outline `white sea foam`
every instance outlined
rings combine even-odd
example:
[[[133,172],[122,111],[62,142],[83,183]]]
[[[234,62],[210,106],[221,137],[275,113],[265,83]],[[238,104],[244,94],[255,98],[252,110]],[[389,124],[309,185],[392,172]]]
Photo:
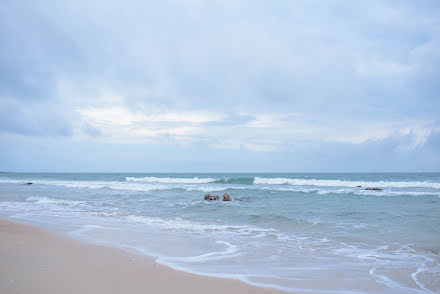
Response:
[[[37,183],[48,185],[63,186],[63,187],[76,188],[101,189],[107,188],[109,189],[123,191],[153,191],[158,190],[169,189],[170,188],[163,185],[145,185],[134,183],[129,183],[113,181],[42,181]]]
[[[53,204],[58,205],[75,206],[80,205],[86,203],[83,201],[78,201],[63,199],[58,199],[46,197],[29,197],[25,200],[35,202],[39,204]]]
[[[334,189],[323,187],[312,187],[308,188],[303,186],[296,186],[278,187],[274,186],[272,187],[260,187],[259,189],[263,190],[274,191],[279,191],[281,192],[286,191],[306,193],[315,193],[320,195],[339,194],[350,194],[368,196],[440,196],[440,191],[436,192],[416,191],[391,191],[387,190],[379,191],[373,191],[365,190],[365,188],[348,187],[346,188]]]
[[[18,183],[23,184],[29,181],[21,180],[20,180],[5,178],[1,178],[0,181],[0,183]]]
[[[425,188],[440,189],[440,182],[434,182],[418,181],[414,182],[410,181],[401,181],[397,182],[393,181],[357,181],[335,180],[302,179],[282,178],[268,178],[254,177],[254,184],[286,185],[303,186],[333,187],[355,187],[359,186],[366,187],[379,187],[414,188]]]
[[[186,184],[190,184],[195,183],[193,184],[210,183],[215,182],[216,180],[212,178],[200,178],[196,177],[192,178],[180,178],[162,177],[164,178],[158,177],[126,177],[126,181],[129,182],[138,182],[159,183],[175,183]]]
[[[119,218],[121,217],[121,215],[115,212],[92,212],[91,215],[94,216],[104,217]]]
[[[233,189],[242,189],[240,190],[252,189],[274,191],[288,191],[308,193],[314,193],[323,195],[330,194],[349,194],[373,196],[388,196],[403,195],[420,196],[427,195],[440,196],[440,191],[409,191],[397,190],[404,188],[411,188],[415,189],[419,188],[440,190],[440,183],[436,182],[395,182],[379,181],[375,182],[357,181],[329,180],[305,179],[277,178],[265,178],[255,177],[254,182],[255,185],[234,185],[216,184],[214,178],[159,178],[155,177],[133,178],[127,177],[125,181],[80,181],[74,180],[68,181],[64,180],[35,180],[29,179],[25,180],[5,179],[0,179],[0,183],[23,183],[30,181],[37,185],[50,185],[70,188],[87,189],[108,189],[118,191],[146,192],[175,189],[181,189],[185,191],[217,192]],[[385,191],[364,191],[365,187],[380,187]]]
[[[107,189],[119,191],[147,192],[174,189],[182,189],[186,191],[194,191],[209,192],[224,191],[232,188],[235,189],[246,189],[249,187],[242,186],[242,187],[220,184],[219,185],[213,184],[214,179],[202,178],[175,178],[158,178],[150,177],[154,180],[150,181],[139,180],[118,181],[81,181],[73,180],[69,181],[55,180],[28,180],[0,179],[0,183],[9,183],[22,184],[31,181],[36,185],[49,185],[61,187],[84,189],[92,189],[96,190],[103,189]],[[155,179],[161,179],[156,181]],[[213,183],[210,185],[206,184]]]
[[[385,275],[377,273],[377,267],[370,269],[369,274],[375,278],[377,282],[385,285],[389,287],[390,288],[395,289],[400,291],[400,293],[418,293],[422,294],[433,293],[435,293],[431,291],[426,289],[419,289],[407,287],[391,279]]]
[[[432,291],[431,291],[424,286],[419,280],[417,277],[417,275],[425,271],[425,270],[422,265],[422,267],[418,267],[416,271],[411,274],[411,276],[415,283],[422,289],[428,291],[432,293]]]
[[[62,187],[73,188],[78,188],[93,189],[97,190],[102,189],[109,189],[119,191],[132,191],[143,192],[163,190],[174,188],[167,185],[162,184],[158,184],[150,183],[152,184],[135,183],[112,181],[70,181],[48,180],[35,180],[34,184],[50,185]]]
[[[190,221],[183,220],[179,218],[174,218],[170,219],[155,217],[151,217],[132,215],[126,217],[127,220],[132,222],[139,223],[162,229],[181,230],[204,231],[223,231],[227,230],[232,231],[239,231],[237,230],[248,228],[248,226],[234,226],[214,224],[207,224]]]
[[[208,186],[200,185],[198,186],[189,186],[184,189],[187,191],[194,191],[209,192],[224,191],[232,188],[233,187],[225,186]]]
[[[237,246],[225,241],[216,241],[217,244],[221,244],[226,245],[226,250],[220,251],[211,252],[195,256],[179,257],[171,257],[163,258],[165,257],[160,258],[160,263],[178,262],[201,263],[209,261],[222,260],[220,259],[231,258],[237,255],[238,248]]]

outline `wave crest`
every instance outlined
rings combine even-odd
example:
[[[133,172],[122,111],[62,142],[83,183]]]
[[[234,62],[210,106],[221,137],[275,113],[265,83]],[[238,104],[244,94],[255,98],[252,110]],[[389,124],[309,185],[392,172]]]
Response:
[[[58,199],[45,197],[29,197],[25,200],[35,202],[39,204],[53,204],[57,205],[74,206],[80,205],[86,203],[83,201],[78,201],[62,199]]]
[[[211,178],[200,178],[196,177],[192,178],[179,178],[163,177],[165,178],[157,177],[126,177],[126,181],[129,182],[139,182],[160,183],[179,183],[188,184],[197,183],[201,184],[204,183],[212,183],[216,181],[215,179]]]
[[[254,184],[284,185],[303,186],[310,186],[333,187],[349,187],[353,188],[358,186],[367,187],[379,187],[383,188],[387,187],[406,188],[425,188],[440,189],[440,183],[436,182],[423,182],[419,181],[415,182],[403,182],[379,181],[375,182],[361,181],[332,180],[304,179],[280,178],[265,178],[255,177]]]

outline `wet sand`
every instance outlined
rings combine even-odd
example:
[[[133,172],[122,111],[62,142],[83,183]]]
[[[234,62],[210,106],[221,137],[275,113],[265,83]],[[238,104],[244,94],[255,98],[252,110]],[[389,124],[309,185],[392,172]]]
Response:
[[[214,293],[230,293],[285,293],[277,290],[254,287],[237,280],[215,278],[196,275],[178,271],[158,264],[151,258],[126,252],[120,249],[97,245],[83,243],[34,226],[25,225],[0,219],[0,293],[5,294],[20,293],[27,294],[92,293],[97,294],[128,293],[132,294],[141,293]]]

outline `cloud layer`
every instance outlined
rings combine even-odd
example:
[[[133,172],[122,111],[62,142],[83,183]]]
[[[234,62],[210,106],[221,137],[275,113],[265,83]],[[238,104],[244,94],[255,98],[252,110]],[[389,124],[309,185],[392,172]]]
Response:
[[[343,165],[345,170],[362,170],[372,159],[379,170],[390,170],[390,164],[399,164],[402,169],[431,170],[440,160],[439,132],[440,94],[440,6],[436,1],[371,1],[364,3],[349,1],[277,1],[269,3],[256,3],[252,1],[95,1],[10,1],[0,6],[0,139],[3,151],[0,164],[12,169],[19,168],[9,156],[24,156],[9,148],[20,150],[17,145],[48,144],[54,140],[60,145],[73,143],[94,155],[92,145],[133,147],[132,161],[150,158],[138,146],[148,146],[157,158],[170,157],[164,150],[180,150],[188,160],[175,166],[178,171],[197,161],[200,169],[221,169],[220,163],[210,163],[211,154],[217,154],[234,170],[250,170],[266,166],[251,160],[276,160],[287,156],[293,170],[308,169],[302,158],[308,158],[315,170],[331,170],[336,161],[351,161]],[[120,168],[143,169],[134,165],[125,167],[121,158]],[[352,157],[366,157],[363,162],[353,162]],[[73,157],[77,149],[64,148]],[[280,164],[279,170],[289,170],[289,166]],[[60,168],[55,162],[51,162],[54,170]],[[35,163],[35,169],[39,169],[42,163]],[[110,170],[119,169],[117,162]],[[275,163],[270,169],[278,170]],[[157,162],[155,169],[162,170]]]

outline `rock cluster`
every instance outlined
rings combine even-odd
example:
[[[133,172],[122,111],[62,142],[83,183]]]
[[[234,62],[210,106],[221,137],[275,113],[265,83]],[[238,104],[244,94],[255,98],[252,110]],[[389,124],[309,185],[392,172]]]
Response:
[[[204,197],[205,200],[218,200],[221,198],[217,195],[212,195],[208,193],[208,195],[207,193]]]
[[[210,201],[214,200],[218,200],[221,198],[217,195],[212,195],[208,193],[204,197],[204,199]],[[228,193],[224,193],[223,197],[223,201],[231,201],[231,198]],[[235,198],[235,200],[239,201],[243,201],[243,200],[239,198]]]

